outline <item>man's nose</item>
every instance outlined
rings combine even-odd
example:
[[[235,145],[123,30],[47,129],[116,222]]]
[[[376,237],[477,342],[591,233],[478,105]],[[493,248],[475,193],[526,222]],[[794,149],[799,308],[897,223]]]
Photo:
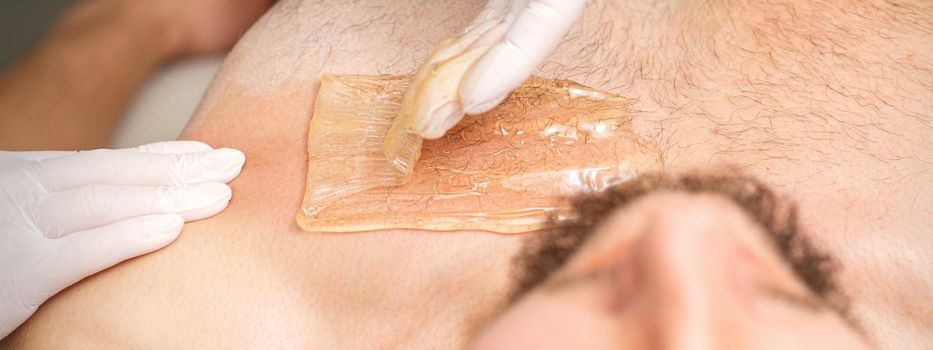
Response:
[[[651,339],[658,349],[725,349],[741,336],[745,311],[754,290],[754,269],[739,252],[735,238],[737,227],[727,215],[738,215],[733,211],[694,199],[658,212],[651,219],[646,233],[636,244],[633,266],[636,270],[638,286],[647,303],[644,315]]]

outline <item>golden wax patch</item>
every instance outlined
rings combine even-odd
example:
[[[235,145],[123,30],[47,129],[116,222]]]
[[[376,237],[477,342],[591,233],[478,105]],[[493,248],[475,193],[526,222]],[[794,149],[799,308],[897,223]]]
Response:
[[[562,216],[570,215],[566,197],[581,192],[596,191],[632,178],[640,171],[658,169],[658,152],[640,141],[632,131],[630,105],[626,99],[567,81],[533,77],[518,88],[497,108],[482,115],[467,116],[441,139],[423,141],[420,159],[414,166],[411,177],[404,176],[385,156],[383,146],[410,80],[410,76],[370,76],[324,75],[309,129],[309,168],[304,199],[297,216],[298,223],[304,230],[323,232],[353,232],[385,229],[478,230],[505,233],[529,232],[560,224]]]

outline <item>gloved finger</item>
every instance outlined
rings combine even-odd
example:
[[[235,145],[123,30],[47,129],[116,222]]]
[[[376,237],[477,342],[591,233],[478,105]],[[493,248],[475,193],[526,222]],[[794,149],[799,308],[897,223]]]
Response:
[[[174,154],[179,153],[196,153],[209,151],[213,148],[203,142],[195,141],[168,141],[166,142],[159,142],[122,149],[123,150],[146,153]],[[12,161],[38,161],[77,154],[77,151],[36,151],[20,152],[0,151],[0,163]]]
[[[225,208],[231,197],[231,190],[226,184],[214,182],[187,186],[168,186],[158,187],[102,185],[90,185],[53,193],[38,204],[35,213],[36,226],[47,238],[57,238],[78,231],[109,224],[129,218],[143,215],[165,213],[178,213],[187,221],[201,219],[216,214]]]
[[[29,305],[38,305],[59,291],[78,281],[124,260],[157,250],[167,245],[177,237],[183,226],[183,220],[178,214],[158,214],[136,217],[99,227],[74,233],[55,241],[47,258],[34,265],[32,271],[25,272],[31,277],[19,282],[25,298],[22,302]]]
[[[77,153],[73,151],[30,151],[26,152],[6,151],[0,151],[0,163],[7,163],[15,161],[39,161],[47,159],[56,158]]]
[[[51,192],[93,184],[130,185],[141,186],[176,185],[210,182],[228,182],[238,175],[245,160],[243,153],[235,149],[221,148],[206,152],[170,154],[131,152],[123,150],[110,150],[104,149],[77,153],[73,155],[41,161],[30,168],[33,174],[46,189]]]
[[[444,62],[435,68],[430,79],[423,82],[422,91],[418,96],[415,122],[413,126],[414,131],[422,137],[428,139],[440,138],[463,118],[464,114],[459,95],[460,84],[474,62],[502,37],[508,27],[508,23],[502,22],[489,22],[475,28],[480,32],[460,54]]]
[[[202,142],[186,140],[179,140],[177,141],[173,141],[157,142],[124,149],[128,151],[147,153],[170,154],[193,153],[208,152],[214,148]]]
[[[484,7],[471,23],[470,25],[465,28],[464,32],[470,31],[477,26],[490,20],[502,20],[509,12],[512,7],[517,6],[524,6],[524,3],[528,0],[520,0],[516,1],[512,0],[489,0]]]
[[[529,0],[525,7],[520,11],[502,40],[479,59],[467,75],[460,87],[460,97],[466,114],[478,114],[488,111],[497,105],[513,90],[531,75],[557,45],[582,12],[586,0]]]

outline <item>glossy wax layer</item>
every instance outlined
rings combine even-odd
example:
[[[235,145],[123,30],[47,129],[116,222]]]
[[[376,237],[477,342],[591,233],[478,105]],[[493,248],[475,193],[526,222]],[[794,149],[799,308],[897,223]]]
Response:
[[[298,224],[307,231],[350,232],[403,228],[441,231],[478,230],[505,233],[529,232],[560,224],[569,215],[567,197],[579,192],[596,191],[632,178],[640,171],[657,169],[659,152],[639,140],[632,130],[629,102],[623,98],[567,81],[533,77],[515,90],[499,107],[485,114],[466,117],[441,139],[423,141],[420,158],[409,174],[402,173],[386,158],[383,146],[401,104],[411,76],[370,76],[324,75],[309,129],[309,166],[305,196],[297,217]]]

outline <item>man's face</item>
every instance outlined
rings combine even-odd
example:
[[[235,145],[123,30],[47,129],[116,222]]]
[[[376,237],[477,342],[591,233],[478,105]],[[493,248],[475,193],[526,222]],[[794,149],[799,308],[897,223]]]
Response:
[[[738,177],[690,177],[674,180],[648,176],[634,183],[577,201],[578,225],[531,241],[517,263],[520,284],[513,302],[476,337],[473,349],[579,349],[660,348],[724,349],[773,348],[856,349],[868,347],[859,332],[845,319],[845,299],[835,288],[832,259],[815,250],[797,231],[794,207],[783,203],[766,188],[753,179]]]

